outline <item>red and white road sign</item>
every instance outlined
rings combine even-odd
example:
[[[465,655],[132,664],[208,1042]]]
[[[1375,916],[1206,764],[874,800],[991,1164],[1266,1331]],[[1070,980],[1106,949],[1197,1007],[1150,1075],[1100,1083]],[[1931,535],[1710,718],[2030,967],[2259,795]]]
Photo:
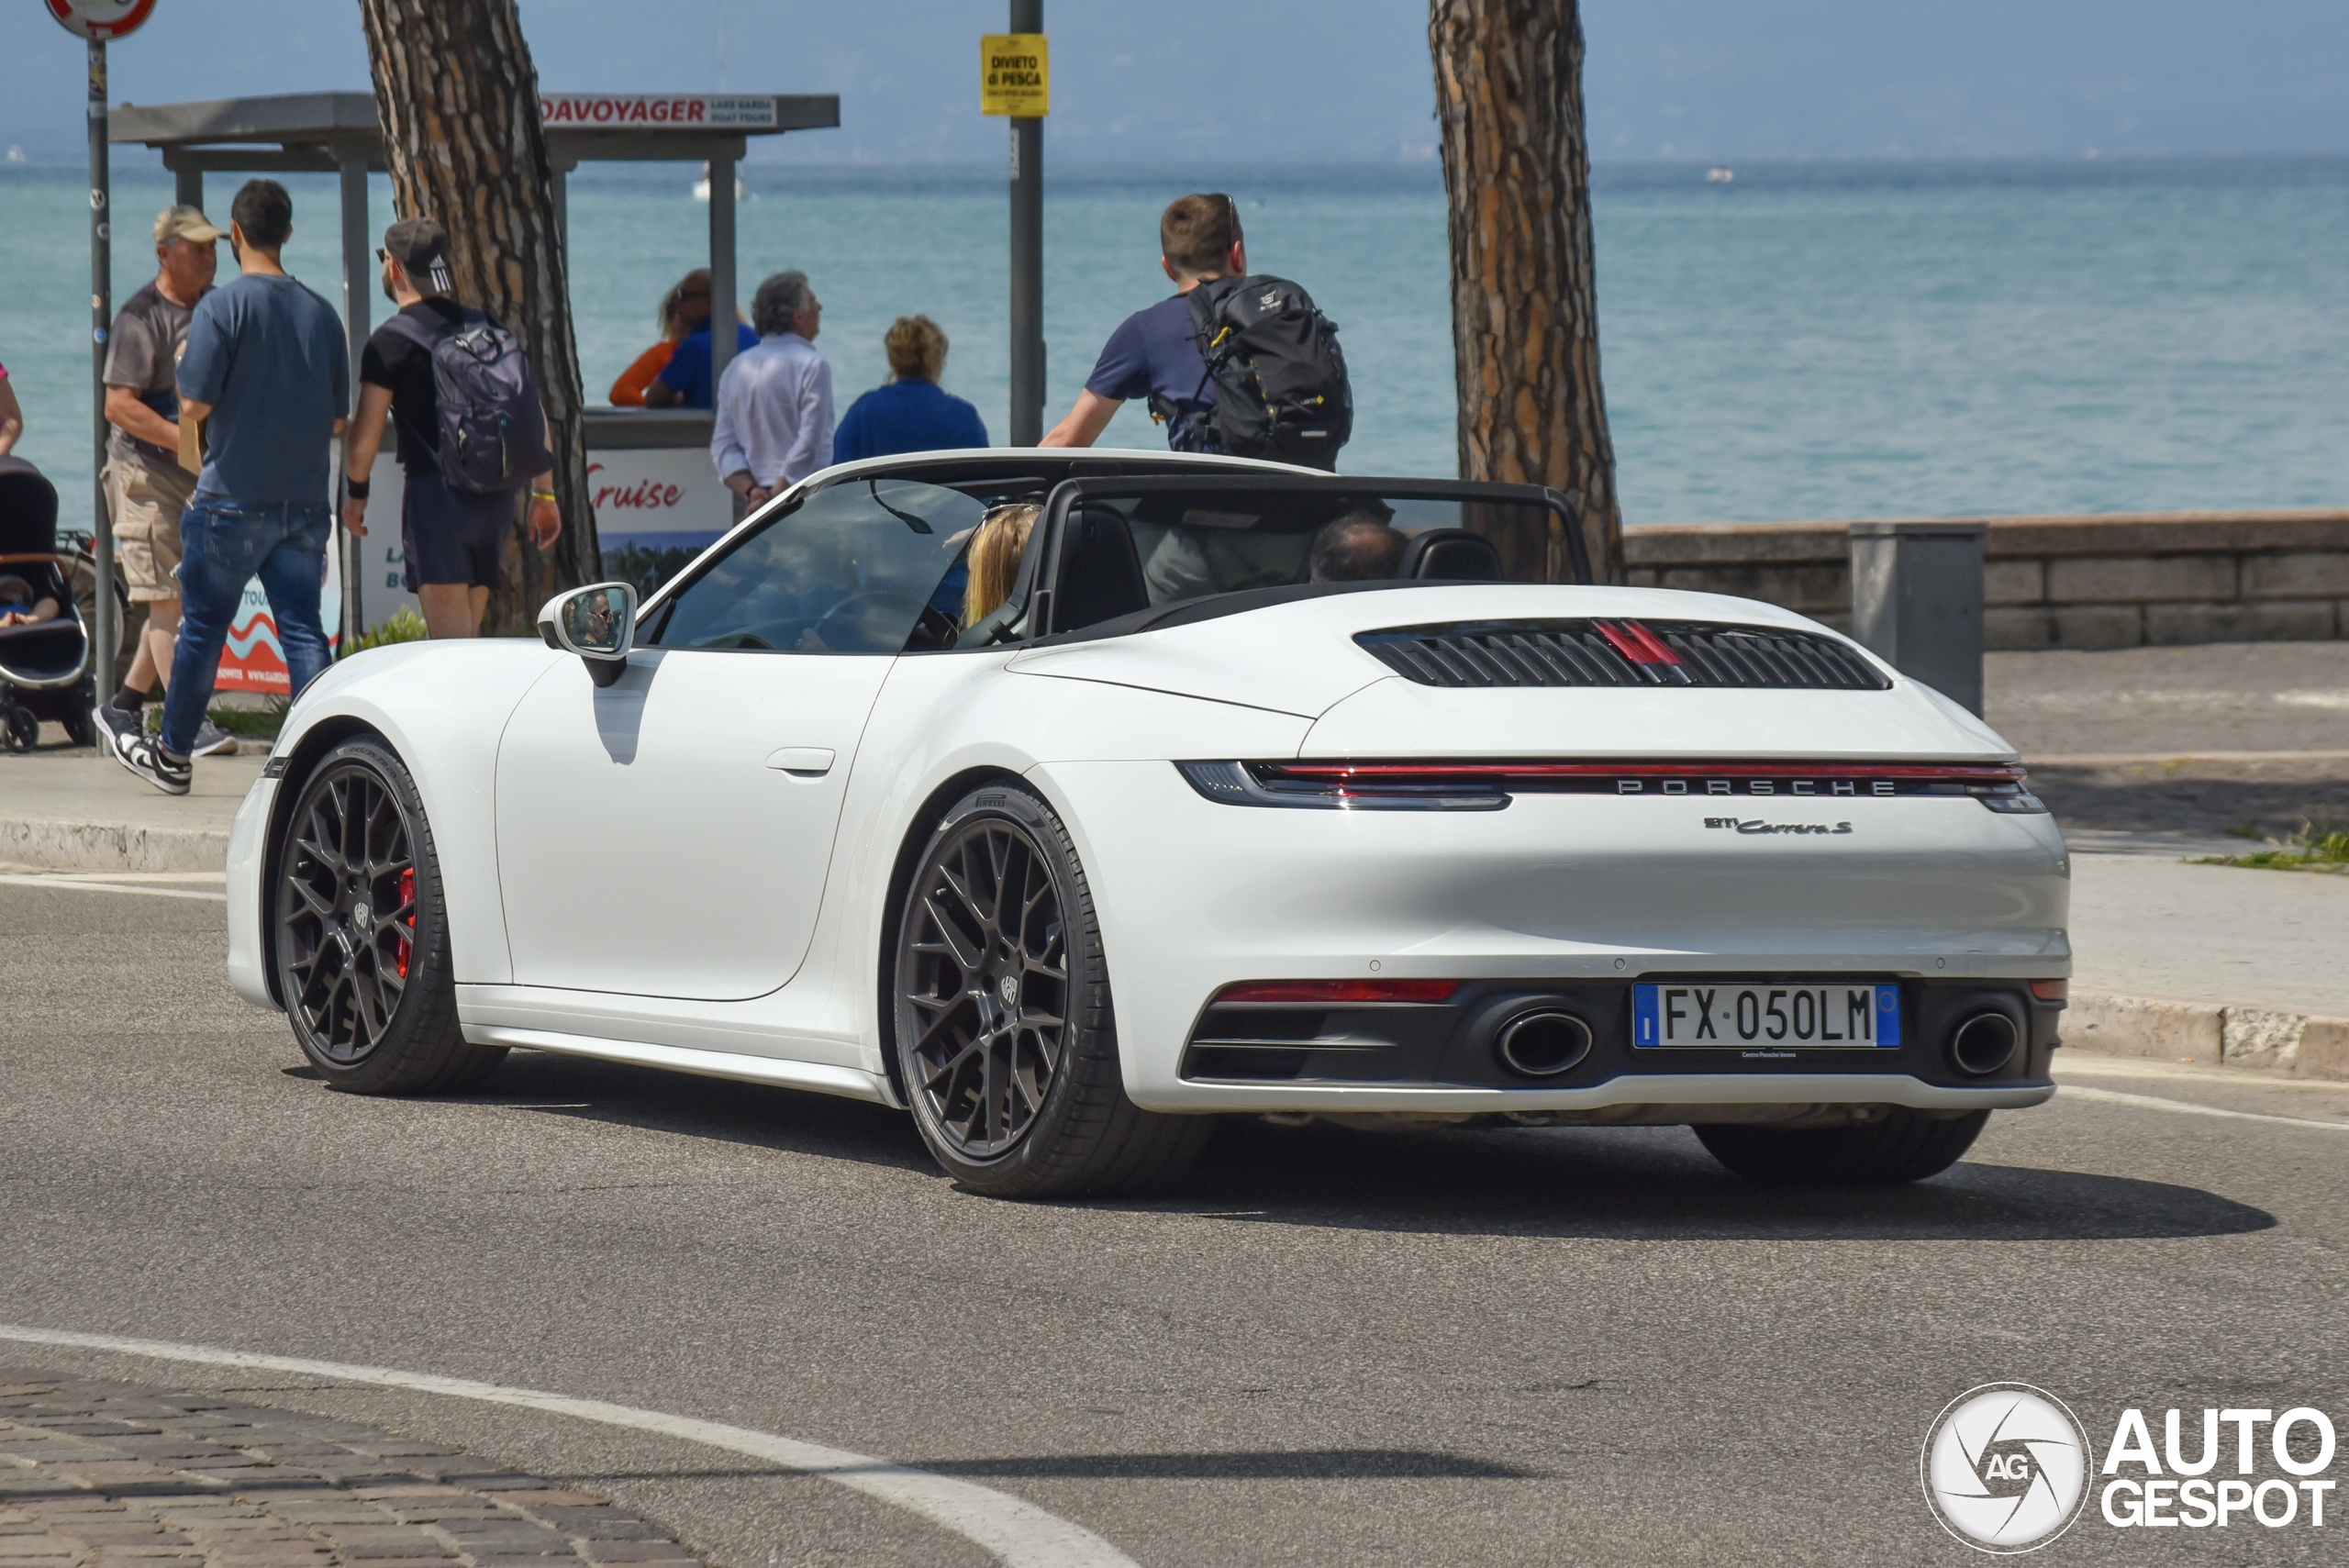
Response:
[[[63,28],[85,39],[109,40],[125,37],[143,24],[153,12],[156,0],[45,0],[49,11]]]

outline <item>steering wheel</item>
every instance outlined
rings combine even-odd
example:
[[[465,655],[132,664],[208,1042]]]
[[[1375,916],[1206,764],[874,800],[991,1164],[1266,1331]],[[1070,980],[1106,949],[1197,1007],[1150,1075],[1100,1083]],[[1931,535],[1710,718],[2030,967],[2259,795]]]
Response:
[[[826,649],[841,651],[897,651],[926,606],[926,600],[889,590],[863,590],[844,596],[818,617],[810,629]],[[844,643],[839,636],[828,633],[827,628],[846,621],[854,621],[857,635],[852,643]],[[869,634],[874,620],[886,615],[895,622],[886,635],[876,638]]]

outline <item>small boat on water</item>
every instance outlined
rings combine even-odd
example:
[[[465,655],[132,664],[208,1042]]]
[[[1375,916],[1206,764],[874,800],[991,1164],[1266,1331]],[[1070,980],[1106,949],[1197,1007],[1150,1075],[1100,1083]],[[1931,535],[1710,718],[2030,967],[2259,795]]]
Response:
[[[1706,178],[1709,183],[1725,184],[1732,182],[1735,177],[1733,170],[1724,165],[1715,165],[1707,172]]]
[[[711,195],[711,184],[709,168],[706,161],[700,177],[696,181],[693,189],[694,200],[705,203],[709,202]],[[734,191],[737,201],[743,199],[747,194],[746,185],[738,173],[734,181]]]

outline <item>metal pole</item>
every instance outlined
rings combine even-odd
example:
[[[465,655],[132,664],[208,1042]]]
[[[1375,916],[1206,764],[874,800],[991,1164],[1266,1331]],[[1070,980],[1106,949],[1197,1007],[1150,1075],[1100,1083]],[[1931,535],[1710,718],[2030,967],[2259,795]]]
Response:
[[[110,194],[106,43],[95,38],[88,42],[88,128],[90,178],[93,374],[93,549],[96,570],[94,684],[101,701],[113,690],[120,630],[114,592],[114,546],[103,473],[107,461],[109,428],[105,412],[105,371],[111,318]]]
[[[368,167],[364,150],[339,150],[340,207],[344,313],[351,399],[350,414],[355,417],[360,389],[359,368],[371,327],[371,284],[376,281],[369,241]],[[351,639],[365,631],[359,543],[344,530],[338,506],[334,532],[340,544],[343,603],[340,638],[346,648]],[[337,448],[336,462],[340,464],[340,449]]]
[[[1009,443],[1015,447],[1034,447],[1042,436],[1045,394],[1045,351],[1042,314],[1042,119],[1013,117],[1010,121],[1009,211],[1010,339]],[[1009,0],[1009,30],[1014,33],[1043,32],[1043,0]]]
[[[714,407],[718,382],[735,352],[737,330],[735,162],[731,158],[713,157],[708,162],[710,270],[712,285],[711,336],[711,383]]]
[[[204,204],[205,174],[200,167],[173,166],[167,157],[166,167],[173,167],[175,178],[174,205],[194,206],[201,210]]]

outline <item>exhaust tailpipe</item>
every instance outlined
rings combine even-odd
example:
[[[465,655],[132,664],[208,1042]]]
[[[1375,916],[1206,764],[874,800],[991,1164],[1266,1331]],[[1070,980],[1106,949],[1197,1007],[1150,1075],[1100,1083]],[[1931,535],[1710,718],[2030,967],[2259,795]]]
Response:
[[[1573,1013],[1551,1008],[1521,1013],[1504,1025],[1496,1037],[1495,1049],[1501,1062],[1511,1071],[1529,1077],[1550,1077],[1570,1071],[1588,1055],[1594,1040],[1588,1023]]]
[[[1973,1015],[1959,1025],[1951,1036],[1949,1049],[1952,1061],[1962,1072],[1979,1077],[1998,1072],[2011,1061],[2020,1043],[2020,1031],[2012,1019],[2003,1012],[1987,1010]]]

